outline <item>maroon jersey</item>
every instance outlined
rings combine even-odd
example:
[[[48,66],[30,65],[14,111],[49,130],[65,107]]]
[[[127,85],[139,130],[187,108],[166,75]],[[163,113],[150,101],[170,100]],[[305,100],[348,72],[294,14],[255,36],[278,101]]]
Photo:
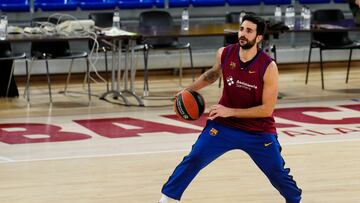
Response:
[[[263,83],[264,83],[263,78],[265,72],[268,66],[272,61],[271,57],[259,48],[255,57],[251,61],[244,63],[240,61],[239,51],[240,47],[238,43],[225,47],[222,53],[221,62],[224,85],[222,96],[219,102],[223,106],[231,108],[248,108],[262,105]],[[269,133],[273,134],[276,133],[274,117],[273,116],[262,118],[240,118],[230,117],[226,118],[218,117],[214,120],[225,125],[248,131],[260,133]]]

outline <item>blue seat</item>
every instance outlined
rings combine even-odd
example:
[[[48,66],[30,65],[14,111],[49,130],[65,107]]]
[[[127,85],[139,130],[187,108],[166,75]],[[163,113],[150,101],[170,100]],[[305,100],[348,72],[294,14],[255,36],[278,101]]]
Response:
[[[230,5],[259,5],[261,4],[261,0],[227,0],[227,3]]]
[[[169,7],[173,8],[174,7],[189,7],[190,5],[190,0],[169,0]],[[155,0],[155,3],[156,7],[161,8],[163,8],[165,3],[164,4],[164,0]]]
[[[225,4],[225,0],[191,0],[191,4],[195,7],[200,7],[217,6],[224,6]]]
[[[291,0],[263,0],[264,4],[267,5],[280,5],[291,4]]]
[[[76,0],[35,0],[34,2],[34,6],[35,10],[39,10],[40,9],[43,11],[54,11],[71,10],[76,10],[77,8],[78,2],[77,4]]]
[[[0,7],[1,11],[12,12],[28,11],[30,10],[29,1],[27,0],[0,0]]]
[[[347,0],[334,0],[334,3],[348,3]]]
[[[299,0],[299,3],[302,4],[316,4],[329,3],[332,1],[330,0]]]
[[[153,4],[153,0],[121,0],[117,2],[120,9],[135,9],[148,8],[152,8]]]
[[[83,10],[90,10],[111,9],[115,9],[117,4],[118,3],[114,0],[78,0],[79,4],[79,7]]]

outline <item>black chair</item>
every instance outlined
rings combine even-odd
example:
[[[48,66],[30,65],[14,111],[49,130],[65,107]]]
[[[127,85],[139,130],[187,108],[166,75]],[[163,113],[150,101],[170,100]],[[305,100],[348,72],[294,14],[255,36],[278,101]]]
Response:
[[[192,51],[190,43],[179,43],[178,38],[176,37],[160,37],[158,38],[147,38],[143,39],[143,43],[145,46],[143,50],[144,52],[144,89],[143,87],[144,92],[144,96],[148,96],[149,92],[148,77],[148,57],[150,49],[177,50],[182,50],[187,49],[189,52],[190,59],[192,71],[192,77],[194,82],[195,74],[193,64]],[[173,25],[174,25],[172,16],[168,12],[164,11],[145,11],[140,14],[139,20],[139,24],[140,30],[143,29],[147,30],[148,29],[157,30],[159,31],[169,29],[173,29]],[[180,67],[180,83],[182,78],[182,67]]]
[[[8,97],[10,91],[12,96],[18,96],[18,93],[17,88],[15,82],[13,78],[14,68],[14,60],[25,59],[26,72],[26,76],[28,76],[28,64],[26,58],[26,54],[24,53],[13,53],[11,48],[11,44],[7,42],[1,42],[0,45],[0,62],[3,66],[8,64],[11,68],[9,72],[9,79],[5,80],[7,76],[6,74],[3,78],[5,81],[9,81],[7,83],[5,97]],[[29,102],[29,98],[27,93],[27,99]],[[26,91],[28,89],[25,89],[25,93]],[[5,68],[7,67],[2,67]],[[4,69],[3,72],[4,74]]]
[[[113,25],[113,12],[97,12],[95,13],[90,13],[89,15],[89,19],[93,20],[97,29],[110,29]],[[106,73],[105,73],[107,88],[108,93],[109,91],[108,60],[108,56],[107,52],[112,51],[113,47],[118,50],[117,44],[114,44],[113,42],[103,39],[98,39],[99,49],[99,51],[104,52],[105,58],[105,69]],[[128,47],[129,45],[129,41],[127,40],[122,40],[121,47],[122,51],[126,51]],[[145,45],[137,45],[133,47],[129,47],[135,51],[137,51],[145,49]],[[94,40],[89,40],[89,46],[90,50],[93,48],[94,44]],[[142,43],[139,41],[137,41],[137,44]]]
[[[243,12],[245,12],[245,14],[254,15],[256,14],[253,12],[249,12],[242,11],[238,12],[230,12],[225,15],[225,23],[238,23],[240,27],[239,17],[240,19],[240,14]],[[238,37],[238,32],[234,33],[231,33],[225,36],[224,39],[224,46],[228,46],[228,45],[237,43],[239,42]],[[276,49],[275,45],[273,45],[270,47],[270,51],[274,53],[274,58],[276,62]],[[220,76],[219,81],[219,88],[221,87],[221,83],[222,79]],[[265,40],[269,40],[269,35],[265,36]]]
[[[239,23],[239,19],[241,12],[230,12],[225,15],[225,23]],[[236,32],[237,33],[232,33],[225,36],[224,39],[224,46],[226,46],[232,44],[238,43],[238,33]],[[240,27],[240,24],[239,25]]]
[[[352,50],[355,49],[360,48],[360,42],[352,41],[349,37],[347,31],[331,31],[327,32],[313,32],[311,35],[311,40],[308,58],[305,83],[306,85],[308,81],[309,70],[311,58],[312,48],[319,48],[320,54],[320,63],[321,75],[322,89],[324,89],[323,63],[322,51],[327,50],[333,50],[350,49],[350,52],[348,62],[346,79],[346,83],[348,83],[349,74],[350,70],[350,66],[352,54]],[[325,24],[333,24],[342,20],[344,20],[344,15],[342,11],[338,9],[321,9],[323,10],[318,10],[313,13],[313,23],[318,25]]]
[[[67,85],[69,82],[74,59],[82,58],[86,59],[86,77],[88,89],[88,99],[90,104],[91,99],[90,78],[90,74],[88,54],[85,52],[72,52],[70,49],[69,41],[65,40],[58,40],[54,41],[52,40],[50,41],[35,41],[31,43],[31,52],[32,60],[45,60],[49,94],[50,103],[52,103],[52,99],[51,84],[49,69],[48,60],[55,59],[71,59],[71,61],[64,91],[65,94],[67,90]],[[59,23],[59,21],[57,18],[39,17],[41,18],[34,18],[31,22],[31,26],[34,27],[41,25],[45,22],[51,23],[55,25]],[[30,71],[29,76],[27,80],[27,85],[29,88],[30,76]]]
[[[225,23],[239,23],[239,18],[241,13],[244,12],[249,15],[257,15],[253,12],[248,12],[242,11],[240,12],[230,12],[226,14],[225,19]],[[226,35],[224,38],[224,46],[230,45],[231,44],[238,43],[238,33],[231,33],[233,34]],[[271,51],[274,55],[274,59],[276,62],[276,48],[274,44],[269,47],[270,48],[269,51]],[[270,37],[268,33],[265,33],[264,40],[265,41],[269,41],[270,39]],[[277,38],[277,36],[274,36],[274,38]],[[267,46],[266,48],[268,48]]]

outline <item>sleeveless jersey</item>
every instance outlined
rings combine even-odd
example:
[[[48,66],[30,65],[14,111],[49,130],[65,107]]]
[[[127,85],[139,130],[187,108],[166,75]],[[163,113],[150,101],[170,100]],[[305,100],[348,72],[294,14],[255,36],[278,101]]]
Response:
[[[248,108],[261,105],[262,104],[263,84],[263,76],[268,66],[272,61],[271,57],[259,48],[256,55],[252,60],[245,64],[240,61],[239,53],[240,45],[237,43],[225,47],[222,53],[221,59],[221,63],[224,85],[221,99],[220,99],[219,104],[231,108]],[[267,133],[276,134],[275,122],[273,115],[272,116],[263,118],[242,118],[230,117],[226,118],[218,117],[214,121],[224,125],[256,133]]]

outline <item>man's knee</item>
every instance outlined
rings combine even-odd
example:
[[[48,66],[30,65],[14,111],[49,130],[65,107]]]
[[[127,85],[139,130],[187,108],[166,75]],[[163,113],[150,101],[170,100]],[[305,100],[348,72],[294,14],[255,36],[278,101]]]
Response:
[[[196,149],[192,150],[190,154],[186,157],[191,164],[195,166],[202,165],[206,156],[204,151],[199,149]]]

